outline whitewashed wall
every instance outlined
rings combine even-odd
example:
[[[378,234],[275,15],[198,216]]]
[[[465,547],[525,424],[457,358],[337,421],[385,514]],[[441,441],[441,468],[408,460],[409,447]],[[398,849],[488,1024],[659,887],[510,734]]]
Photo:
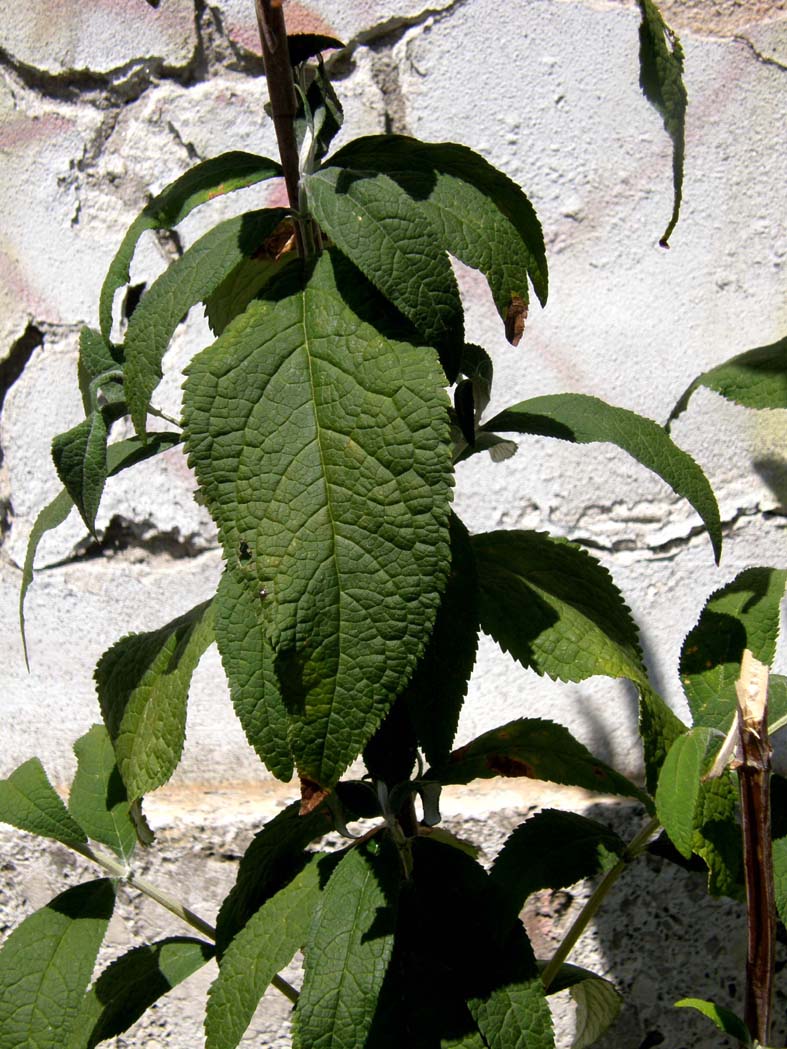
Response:
[[[495,409],[530,395],[566,391],[594,394],[662,421],[693,375],[736,353],[774,341],[787,333],[787,136],[784,123],[787,64],[787,10],[783,2],[676,0],[663,8],[684,42],[689,100],[684,214],[667,252],[656,246],[671,209],[670,143],[638,88],[638,12],[632,4],[554,0],[438,0],[433,4],[312,0],[285,5],[291,31],[327,32],[350,42],[338,86],[352,134],[390,130],[469,144],[521,184],[534,202],[545,230],[551,273],[550,301],[544,312],[534,305],[519,349],[506,344],[484,282],[469,270],[459,272],[468,312],[468,337],[486,346],[496,361]],[[3,538],[0,578],[3,672],[1,775],[37,753],[60,784],[74,769],[70,743],[98,717],[90,673],[100,653],[124,631],[155,628],[211,594],[221,568],[215,533],[207,515],[192,500],[193,480],[178,449],[109,482],[99,519],[100,546],[90,541],[76,515],[43,543],[27,609],[32,672],[25,671],[16,623],[20,568],[34,516],[59,488],[48,454],[50,440],[81,417],[75,372],[78,329],[96,322],[99,284],[119,239],[148,196],[198,160],[235,148],[274,155],[252,0],[162,0],[156,11],[142,0],[33,0],[0,13],[0,472]],[[637,617],[654,677],[678,712],[686,712],[675,670],[680,643],[709,593],[749,564],[786,564],[787,413],[747,413],[701,391],[674,429],[674,438],[703,464],[717,493],[725,526],[725,553],[719,570],[693,511],[656,478],[609,446],[577,447],[526,437],[513,461],[495,466],[480,457],[459,468],[456,509],[474,531],[503,527],[542,528],[589,545],[609,566]],[[522,713],[556,718],[624,771],[639,770],[634,699],[624,686],[601,680],[565,687],[538,680],[484,643],[460,731],[463,738]],[[262,773],[231,712],[217,655],[210,651],[196,674],[180,789],[257,783]],[[177,412],[179,367],[209,339],[205,321],[194,316],[177,333],[157,403]],[[185,247],[221,214],[282,201],[281,189],[267,184],[201,209],[182,225]],[[172,257],[172,242],[148,234],[133,265],[132,282],[151,281]]]

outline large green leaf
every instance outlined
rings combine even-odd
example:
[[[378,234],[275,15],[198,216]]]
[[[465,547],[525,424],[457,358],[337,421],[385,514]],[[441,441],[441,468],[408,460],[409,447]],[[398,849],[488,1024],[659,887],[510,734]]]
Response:
[[[735,899],[742,899],[744,894],[742,879],[743,875],[742,849],[740,828],[736,819],[738,807],[738,786],[730,772],[701,784],[695,811],[692,851],[701,857],[708,868],[708,891],[715,896],[725,895]]]
[[[268,159],[250,154],[234,151],[202,162],[179,177],[152,200],[130,226],[110,266],[101,291],[99,309],[101,334],[108,340],[112,324],[112,310],[115,292],[128,282],[130,264],[139,238],[146,230],[172,228],[184,219],[195,207],[224,194],[283,174],[280,165]]]
[[[192,675],[203,653],[214,639],[213,601],[202,604],[158,630],[126,636],[109,649],[100,659],[95,674],[103,718],[113,742],[118,766],[130,801],[134,801],[168,781],[179,761],[184,743],[188,692]]]
[[[640,28],[640,85],[646,98],[661,115],[665,129],[673,142],[673,180],[674,200],[671,218],[660,242],[665,248],[677,223],[681,204],[685,147],[685,119],[688,97],[683,81],[684,53],[678,37],[666,23],[653,0],[638,0],[642,17]]]
[[[30,669],[25,628],[24,604],[27,593],[33,579],[35,555],[42,538],[47,532],[56,528],[66,520],[75,504],[68,492],[64,489],[59,492],[52,501],[39,512],[29,536],[21,578],[19,601],[19,624],[26,666]]]
[[[505,842],[490,872],[491,880],[498,888],[512,916],[518,915],[528,897],[534,892],[547,888],[554,890],[565,888],[605,871],[623,852],[626,846],[622,839],[603,824],[574,813],[545,809],[514,829]]]
[[[52,444],[52,457],[58,474],[91,533],[95,532],[95,520],[108,473],[107,464],[107,443],[110,426],[105,410],[95,409],[84,420],[68,431],[55,437]]]
[[[59,795],[54,791],[38,758],[32,758],[19,766],[6,780],[0,780],[0,820],[33,834],[54,839],[68,845],[84,846],[88,841],[83,829],[69,813]]]
[[[325,168],[303,180],[311,211],[323,229],[339,248],[389,300],[413,323],[420,334],[432,345],[448,351],[453,367],[448,368],[450,381],[455,377],[463,339],[463,314],[457,286],[450,264],[432,224],[404,190],[386,175],[338,168]]]
[[[220,972],[210,989],[205,1021],[206,1049],[233,1049],[237,1046],[250,1022],[261,997],[275,974],[289,963],[296,952],[304,946],[315,911],[319,905],[321,892],[336,858],[323,853],[318,853],[311,856],[301,871],[284,887],[261,906],[228,946],[221,960]]]
[[[646,685],[639,688],[639,733],[642,740],[647,790],[653,795],[656,788],[660,771],[669,750],[675,741],[687,728],[656,691]]]
[[[708,599],[696,627],[686,637],[681,653],[680,676],[696,724],[713,727],[726,734],[737,709],[735,683],[739,677],[743,649],[748,648],[757,660],[768,665],[773,663],[779,632],[780,608],[787,583],[787,571],[755,566],[742,572]]]
[[[107,878],[72,887],[24,920],[6,940],[0,955],[0,1049],[61,1049],[66,1042],[89,980],[114,907],[115,893],[111,882]]]
[[[579,394],[556,394],[533,398],[514,405],[500,413],[484,425],[484,431],[518,432],[557,438],[576,443],[608,442],[616,445],[659,476],[680,496],[686,498],[699,514],[708,530],[717,562],[720,556],[722,539],[718,507],[711,487],[702,470],[690,456],[673,443],[664,430],[654,421],[628,410],[610,405],[595,397]]]
[[[290,725],[290,746],[300,775],[330,787],[365,744],[412,673],[432,627],[449,566],[448,523],[452,479],[446,399],[436,355],[429,349],[402,341],[381,297],[342,257],[326,252],[305,274],[297,263],[271,283],[211,348],[198,355],[189,368],[184,407],[189,455],[218,528],[228,563],[236,569],[259,606]],[[238,631],[248,637],[248,623],[237,621]]]
[[[681,396],[670,414],[669,422],[676,418],[685,410],[694,391],[702,385],[740,405],[756,409],[787,409],[787,337],[769,345],[755,348],[735,356],[695,378]]]
[[[288,253],[277,259],[264,255],[260,257],[244,258],[232,269],[214,291],[205,300],[205,312],[212,331],[217,335],[221,334],[231,321],[243,311],[269,280],[273,278],[293,257]]]
[[[695,823],[695,817],[701,786],[701,776],[705,768],[709,745],[716,735],[709,727],[698,726],[679,736],[672,745],[662,766],[655,795],[656,810],[660,821],[678,851],[687,859],[691,858]]]
[[[294,802],[273,818],[257,833],[240,861],[236,881],[222,904],[218,915],[216,943],[220,955],[236,934],[259,908],[293,879],[309,857],[304,851],[311,842],[333,829],[333,824],[326,806],[322,806],[303,816],[299,814],[299,802]]]
[[[480,619],[483,630],[524,666],[562,681],[580,681],[594,675],[627,678],[642,686],[647,680],[640,650],[637,630],[626,604],[606,569],[578,546],[544,533],[511,530],[473,535],[471,542],[476,561],[480,595]]]
[[[240,571],[227,565],[221,579],[216,598],[216,639],[230,688],[233,705],[249,742],[274,776],[286,783],[292,778],[293,763],[288,736],[289,719],[274,669],[274,654],[265,633],[261,599],[248,586]]]
[[[96,724],[73,745],[78,763],[69,798],[68,807],[74,818],[91,838],[108,846],[124,860],[128,860],[134,851],[137,839],[125,787],[116,764],[112,742],[104,726]]]
[[[505,175],[467,147],[451,143],[425,143],[400,135],[378,135],[358,139],[346,145],[329,160],[332,165],[384,173],[392,178],[418,203],[437,231],[443,248],[466,264],[483,272],[489,283],[496,306],[506,324],[507,337],[515,344],[519,341],[528,303],[528,277],[532,283],[542,304],[546,303],[548,282],[546,257],[542,231],[532,205],[520,188]]]
[[[459,716],[475,661],[479,629],[478,606],[479,597],[474,558],[467,531],[459,518],[451,516],[451,569],[436,620],[425,651],[404,693],[410,718],[427,761],[435,765],[449,756],[458,724]]]
[[[143,435],[151,396],[162,376],[162,359],[175,330],[191,307],[213,293],[238,263],[264,249],[264,242],[286,214],[284,209],[276,208],[247,213],[219,223],[200,238],[155,281],[132,314],[125,339],[124,385],[129,408],[138,434]]]
[[[736,1040],[744,1047],[753,1047],[755,1044],[745,1022],[733,1012],[710,1001],[694,998],[686,998],[674,1003],[677,1008],[693,1008],[711,1020],[718,1029]]]
[[[92,1049],[101,1042],[124,1032],[143,1015],[146,1010],[172,989],[204,965],[215,954],[212,945],[204,941],[186,937],[172,937],[134,948],[118,958],[103,971],[83,999],[75,1020],[70,1041],[58,1043],[66,1049]]]
[[[391,843],[385,841],[382,847],[375,841],[348,850],[335,869],[322,893],[305,948],[304,983],[296,1009],[293,1036],[293,1049],[354,1049],[365,1044],[392,952],[401,866],[397,851]]]
[[[651,803],[647,795],[628,779],[595,757],[561,725],[539,719],[518,719],[481,735],[469,743],[453,752],[447,763],[427,773],[427,778],[434,778],[445,784],[466,784],[475,779],[491,778],[496,776],[523,777],[582,787],[587,790],[636,798],[649,807]]]
[[[623,999],[611,982],[580,966],[564,963],[550,984],[547,993],[552,994],[567,989],[576,1004],[575,1029],[571,1049],[586,1049],[594,1044],[598,1039],[617,1019],[623,1004]],[[538,963],[542,968],[546,963]]]

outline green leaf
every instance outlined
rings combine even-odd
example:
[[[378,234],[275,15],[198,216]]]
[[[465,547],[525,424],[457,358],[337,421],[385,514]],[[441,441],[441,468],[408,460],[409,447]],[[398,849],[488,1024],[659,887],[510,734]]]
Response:
[[[26,665],[29,671],[29,662],[25,628],[24,604],[27,592],[33,579],[35,555],[42,538],[48,531],[53,530],[65,521],[74,505],[72,498],[66,490],[61,490],[55,498],[42,509],[38,515],[29,536],[21,580],[19,602],[19,624]]]
[[[289,268],[189,368],[184,407],[189,457],[219,530],[226,557],[260,607],[290,725],[289,741],[299,774],[329,788],[367,742],[412,673],[432,627],[449,566],[448,524],[452,477],[444,381],[433,351],[395,339],[399,332],[373,288],[341,257],[325,252],[305,276],[299,263]],[[236,620],[239,635],[248,636],[247,623]]]
[[[205,312],[212,331],[217,335],[221,334],[235,317],[241,314],[267,283],[287,264],[293,259],[288,251],[278,259],[264,255],[260,257],[244,258],[236,265],[218,286],[205,300]]]
[[[585,1049],[595,1044],[597,1040],[615,1021],[620,1013],[624,1001],[610,981],[593,975],[573,985],[570,989],[570,994],[576,1003],[575,1034],[571,1049]]]
[[[495,776],[525,777],[581,787],[591,791],[633,797],[649,807],[651,803],[647,795],[625,777],[596,758],[561,725],[539,719],[518,719],[481,735],[468,744],[454,751],[446,764],[427,773],[427,778],[434,778],[445,784],[466,784],[475,779],[491,778]]]
[[[774,343],[746,351],[699,375],[683,393],[670,414],[669,423],[685,410],[694,391],[701,386],[705,386],[737,404],[754,409],[787,409],[787,337]]]
[[[134,801],[168,781],[180,758],[184,742],[188,691],[192,675],[203,653],[214,639],[213,618],[213,601],[204,603],[159,629],[151,632],[127,635],[108,650],[100,659],[95,674],[103,718],[113,742],[118,766],[130,800]]]
[[[674,713],[661,696],[649,686],[642,686],[639,690],[639,733],[642,740],[647,790],[651,795],[655,792],[661,767],[673,742],[688,729]]]
[[[491,881],[497,886],[510,914],[517,917],[531,893],[547,888],[554,890],[568,887],[579,881],[606,871],[623,852],[626,846],[622,839],[603,824],[574,813],[545,809],[514,829],[505,842],[490,872]]]
[[[647,680],[639,646],[637,629],[620,593],[606,569],[578,546],[544,533],[525,531],[499,531],[473,536],[471,542],[476,561],[479,582],[481,627],[524,666],[561,681],[580,681],[594,675],[627,678],[642,686]]]
[[[425,651],[404,693],[410,717],[423,752],[430,763],[439,764],[448,758],[457,728],[459,716],[475,661],[479,629],[478,606],[478,585],[472,548],[466,528],[456,516],[452,514],[450,523],[451,545],[451,569],[436,620]]]
[[[99,309],[101,334],[108,340],[112,324],[112,308],[116,291],[128,282],[130,265],[139,237],[147,230],[172,228],[184,219],[195,207],[224,194],[283,174],[280,165],[268,159],[250,154],[234,151],[202,162],[179,177],[152,200],[130,226],[110,266],[101,291]]]
[[[115,896],[112,884],[107,878],[72,887],[24,920],[7,939],[0,953],[0,1049],[61,1049],[68,1036],[92,973],[96,957],[113,911]]]
[[[241,1040],[263,994],[275,974],[285,967],[305,942],[314,913],[320,902],[321,891],[336,857],[318,853],[310,857],[300,873],[261,906],[228,946],[221,961],[220,972],[210,989],[205,1021],[206,1049],[233,1049]]]
[[[90,388],[91,382],[102,375],[122,367],[123,359],[122,348],[111,343],[99,332],[85,326],[80,332],[78,366],[78,379],[86,416],[90,413],[94,406]],[[122,383],[114,380],[107,383],[103,388],[105,393],[113,400],[123,396]]]
[[[782,924],[787,924],[787,836],[773,840],[772,851],[776,904],[777,911]]]
[[[325,168],[303,180],[311,210],[322,228],[337,246],[414,326],[427,342],[448,352],[448,378],[454,380],[463,338],[462,306],[453,272],[432,223],[404,190],[386,175],[335,168]]]
[[[274,669],[274,654],[265,634],[261,598],[250,590],[240,571],[227,565],[222,576],[216,598],[216,639],[230,688],[233,705],[248,740],[273,775],[285,783],[292,778],[293,762],[288,739],[289,718]]]
[[[287,43],[290,61],[293,66],[300,64],[315,56],[319,56],[322,51],[327,50],[343,49],[346,45],[336,38],[326,35],[306,33],[296,33],[287,35]]]
[[[108,846],[125,861],[130,858],[136,845],[137,838],[124,785],[117,767],[112,742],[104,726],[96,724],[73,745],[78,762],[77,770],[71,789],[68,806],[73,817],[91,838]]]
[[[30,833],[54,839],[70,846],[83,846],[88,843],[84,830],[69,814],[62,800],[52,787],[38,758],[32,758],[19,766],[6,780],[0,780],[0,820]]]
[[[133,466],[162,452],[167,451],[181,443],[182,437],[180,433],[175,431],[148,432],[145,443],[141,438],[135,436],[110,444],[107,449],[107,464],[108,476],[113,476]]]
[[[695,824],[692,851],[701,857],[708,868],[708,890],[711,895],[718,896],[724,895],[740,901],[743,897],[743,866],[740,828],[736,819],[738,807],[738,787],[731,774],[727,773],[721,777],[701,784],[695,814]]]
[[[329,160],[332,165],[384,173],[396,181],[419,205],[437,231],[443,248],[467,265],[482,271],[489,283],[496,306],[506,324],[506,335],[512,343],[518,344],[529,298],[528,277],[542,305],[546,303],[548,287],[547,265],[542,230],[530,201],[516,184],[467,147],[451,143],[425,143],[400,135],[378,135],[358,139],[346,145]]]
[[[286,214],[285,209],[277,208],[247,213],[220,223],[200,238],[156,280],[141,300],[129,322],[125,343],[125,390],[131,415],[138,434],[143,435],[151,396],[162,376],[162,359],[175,330],[192,306],[206,298],[217,289],[238,263],[264,249],[265,241]]]
[[[261,906],[291,881],[301,869],[310,856],[305,850],[310,843],[334,828],[327,805],[323,805],[303,816],[299,815],[300,802],[294,802],[271,819],[255,836],[240,861],[235,884],[223,902],[218,914],[216,940],[217,950],[221,956],[229,943]]]
[[[677,1008],[692,1008],[698,1011],[710,1019],[718,1029],[734,1038],[744,1046],[753,1047],[754,1043],[748,1029],[743,1020],[731,1011],[710,1001],[694,998],[686,998],[674,1003]]]
[[[691,729],[678,737],[672,745],[662,766],[655,795],[656,811],[659,819],[676,848],[687,859],[691,858],[696,809],[701,785],[701,776],[706,767],[708,750],[712,740],[718,736],[710,728],[700,726]]]
[[[692,458],[675,444],[657,423],[628,410],[612,406],[592,396],[577,394],[557,394],[538,397],[523,401],[505,410],[485,424],[484,430],[535,434],[581,443],[608,442],[616,445],[659,476],[680,496],[687,499],[699,514],[708,530],[717,562],[720,556],[722,539],[718,507],[711,487],[702,470]]]
[[[726,734],[737,709],[735,683],[739,677],[743,649],[748,648],[759,661],[768,665],[773,663],[779,632],[780,608],[787,583],[787,571],[755,566],[740,573],[729,583],[713,593],[706,603],[697,625],[686,637],[681,653],[680,674],[695,724],[713,727]]]
[[[101,1042],[124,1032],[134,1023],[158,1000],[204,965],[215,954],[212,945],[202,940],[184,937],[172,937],[132,949],[109,965],[101,974],[85,996],[73,1026],[71,1040],[65,1044],[65,1049],[92,1049]]]
[[[54,438],[52,445],[52,457],[59,476],[91,533],[95,534],[95,520],[107,476],[107,441],[109,434],[109,425],[103,410],[93,410],[81,423],[64,433]]]
[[[653,0],[639,0],[642,19],[640,26],[640,86],[646,98],[661,115],[665,129],[673,142],[673,179],[674,199],[672,216],[660,242],[661,246],[668,247],[669,239],[677,223],[681,205],[685,147],[685,118],[688,99],[683,80],[684,54],[677,34],[667,25]]]
[[[354,1049],[365,1044],[392,951],[401,868],[398,853],[392,844],[371,842],[346,851],[323,891],[306,943],[304,981],[295,1014],[292,1049]]]

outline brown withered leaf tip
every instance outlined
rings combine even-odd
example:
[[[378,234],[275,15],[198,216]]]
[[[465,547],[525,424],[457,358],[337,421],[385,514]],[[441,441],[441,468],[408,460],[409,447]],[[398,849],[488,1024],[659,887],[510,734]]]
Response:
[[[535,772],[533,766],[526,762],[521,760],[498,754],[493,754],[486,757],[486,765],[494,772],[505,777],[520,777],[535,778]]]
[[[254,255],[255,259],[269,259],[276,262],[285,254],[295,249],[296,243],[292,219],[283,219],[272,233],[263,243]]]
[[[304,816],[309,814],[315,810],[330,793],[330,789],[321,788],[320,785],[306,777],[301,777],[300,781],[301,791],[301,803],[299,811],[299,815]]]
[[[505,335],[510,344],[517,346],[522,337],[528,312],[527,304],[521,296],[512,293],[505,317]]]

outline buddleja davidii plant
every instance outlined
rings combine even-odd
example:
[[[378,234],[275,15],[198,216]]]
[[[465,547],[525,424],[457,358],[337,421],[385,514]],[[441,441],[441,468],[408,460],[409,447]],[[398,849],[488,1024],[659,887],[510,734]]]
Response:
[[[523,899],[537,888],[605,870],[615,877],[643,846],[651,825],[628,847],[606,829],[575,816],[545,813],[513,834],[489,876],[459,842],[436,827],[441,786],[496,775],[529,775],[637,798],[652,811],[651,797],[595,758],[558,724],[523,718],[450,752],[480,627],[536,672],[574,682],[599,673],[631,679],[642,696],[642,722],[650,780],[680,726],[648,683],[633,621],[605,569],[572,544],[530,531],[471,536],[450,510],[453,461],[486,448],[507,454],[512,433],[535,433],[578,442],[611,441],[654,470],[701,512],[718,555],[720,534],[716,501],[700,469],[652,421],[581,395],[530,399],[483,423],[493,367],[483,349],[464,345],[461,306],[447,253],[485,273],[510,342],[521,339],[531,286],[545,303],[548,273],[540,225],[527,198],[513,183],[466,147],[382,135],[360,140],[325,158],[342,112],[317,53],[337,43],[323,38],[285,38],[281,9],[261,4],[263,46],[282,163],[231,153],[189,171],[147,206],[124,240],[101,292],[100,330],[82,333],[79,368],[87,419],[55,441],[54,458],[65,489],[35,523],[23,579],[23,601],[38,540],[75,504],[92,531],[106,476],[181,440],[180,433],[146,431],[164,350],[187,309],[202,301],[218,339],[189,366],[184,399],[184,435],[203,495],[217,523],[227,565],[216,597],[156,631],[124,638],[103,656],[95,674],[104,723],[77,743],[79,767],[66,810],[35,758],[0,787],[3,820],[65,843],[178,914],[202,935],[142,946],[119,959],[83,994],[111,909],[114,888],[104,880],[65,894],[19,927],[0,956],[0,1017],[11,1024],[0,1045],[39,1044],[92,1045],[124,1029],[161,995],[216,953],[222,966],[209,1000],[206,1028],[210,1049],[237,1044],[269,982],[296,1001],[294,1044],[551,1046],[553,1035],[544,992],[570,986],[590,1016],[578,1044],[588,1044],[614,1011],[614,994],[594,975],[562,964],[569,947],[546,965],[535,959],[516,914]],[[132,852],[145,829],[139,803],[172,775],[182,751],[189,682],[199,657],[216,637],[238,715],[261,760],[281,779],[298,770],[304,797],[262,828],[241,862],[237,883],[218,913],[217,929],[132,873]],[[285,176],[291,206],[229,219],[201,238],[152,285],[132,315],[122,347],[110,341],[114,297],[127,280],[136,240],[145,229],[173,225],[213,196],[279,175]],[[651,56],[649,87],[678,61],[656,8],[643,0],[643,63]],[[357,815],[383,819],[340,853],[312,852],[311,842]],[[307,961],[301,995],[275,975],[302,947]],[[128,442],[106,444],[113,421],[130,413],[138,434]],[[371,784],[338,783],[346,767],[363,751]],[[545,856],[529,844],[541,834],[560,845]],[[82,967],[61,978],[73,950],[84,954]],[[21,969],[41,988],[39,994],[16,981]],[[446,380],[457,383],[452,410],[443,391]],[[419,793],[425,810],[419,824],[411,799]]]

